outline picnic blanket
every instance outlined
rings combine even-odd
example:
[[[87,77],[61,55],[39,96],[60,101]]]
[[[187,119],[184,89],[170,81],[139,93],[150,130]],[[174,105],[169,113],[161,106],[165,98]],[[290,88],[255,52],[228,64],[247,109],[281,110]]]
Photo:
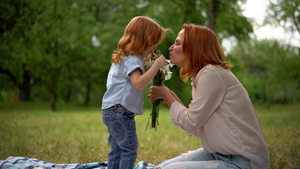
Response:
[[[83,163],[85,164],[80,163],[64,164],[58,164],[42,161],[34,158],[18,157],[8,157],[7,159],[0,161],[0,169],[107,169],[107,162],[103,162]],[[146,161],[141,161],[136,165],[135,169],[154,169],[155,165],[145,162]]]

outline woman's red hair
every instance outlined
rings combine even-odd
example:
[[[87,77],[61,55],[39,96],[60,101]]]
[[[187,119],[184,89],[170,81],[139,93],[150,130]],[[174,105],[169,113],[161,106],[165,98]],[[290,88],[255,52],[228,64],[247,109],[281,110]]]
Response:
[[[121,60],[123,56],[127,56],[130,54],[141,54],[147,47],[152,45],[156,45],[163,41],[165,34],[166,29],[165,29],[152,19],[148,17],[144,16],[139,16],[135,17],[130,21],[125,29],[124,33],[120,40],[119,39],[118,48],[116,52],[115,50],[112,58],[112,62],[115,63],[119,63]]]
[[[228,69],[232,67],[232,64],[228,61],[226,61],[223,50],[214,32],[210,29],[206,27],[192,24],[183,24],[182,29],[184,29],[183,47],[184,57],[184,65],[182,69],[181,67],[180,74],[181,78],[186,82],[192,74],[197,74],[205,65],[210,64]]]

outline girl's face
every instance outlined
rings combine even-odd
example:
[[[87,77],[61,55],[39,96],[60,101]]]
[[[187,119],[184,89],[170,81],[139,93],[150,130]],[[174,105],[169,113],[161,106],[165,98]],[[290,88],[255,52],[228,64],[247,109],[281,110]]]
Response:
[[[179,32],[174,44],[171,47],[170,45],[169,52],[170,50],[169,54],[170,60],[171,63],[176,65],[180,67],[183,67],[184,59],[184,55],[182,45],[183,40],[184,36],[184,31],[183,29]]]
[[[154,52],[152,51],[154,50],[158,47],[155,45],[150,45],[152,46],[149,46],[142,52],[142,56],[145,57],[147,57],[150,53]]]

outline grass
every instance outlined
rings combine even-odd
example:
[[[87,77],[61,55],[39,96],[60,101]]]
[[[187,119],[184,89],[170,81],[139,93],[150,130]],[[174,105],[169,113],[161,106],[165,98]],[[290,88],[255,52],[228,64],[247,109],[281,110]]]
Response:
[[[45,161],[55,163],[85,163],[99,161],[106,161],[110,147],[107,142],[108,133],[102,121],[101,116],[100,108],[96,107],[89,107],[71,106],[61,109],[56,112],[50,112],[49,105],[38,103],[0,103],[0,160],[3,160],[10,156],[33,157]],[[274,105],[270,106],[262,105],[255,105],[265,136],[271,159],[271,167],[275,169],[296,168],[300,167],[300,105]],[[150,110],[145,110],[145,115],[136,117],[137,131],[139,139],[139,153],[137,161],[145,161],[156,164],[185,152],[199,148],[201,144],[200,140],[194,137],[188,137],[182,129],[174,125],[168,113],[168,109],[162,109],[159,120],[160,124],[156,132],[151,128],[145,130],[149,116]]]

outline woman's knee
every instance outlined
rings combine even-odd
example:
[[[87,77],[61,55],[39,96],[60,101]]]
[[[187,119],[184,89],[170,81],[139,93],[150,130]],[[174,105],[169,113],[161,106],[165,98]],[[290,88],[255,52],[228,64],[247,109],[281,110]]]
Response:
[[[185,157],[186,161],[207,161],[214,160],[214,158],[212,154],[206,151],[202,148],[196,150],[194,150],[184,154],[182,155]]]

